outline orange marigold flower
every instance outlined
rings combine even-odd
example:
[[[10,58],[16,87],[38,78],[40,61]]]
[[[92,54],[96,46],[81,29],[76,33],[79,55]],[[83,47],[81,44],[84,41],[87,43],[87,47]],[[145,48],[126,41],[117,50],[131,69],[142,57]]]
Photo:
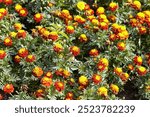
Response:
[[[122,68],[118,67],[114,68],[115,75],[116,73],[118,76],[123,73]]]
[[[48,77],[44,76],[41,80],[41,84],[44,86],[49,87],[52,85],[52,79]]]
[[[66,28],[66,32],[69,34],[73,34],[74,32],[75,31],[73,26],[67,26]]]
[[[41,77],[42,76],[44,72],[43,72],[42,68],[41,68],[37,66],[38,67],[35,67],[32,71],[33,75],[36,77]]]
[[[109,39],[111,41],[115,41],[117,38],[116,34],[110,34]]]
[[[105,10],[104,7],[99,7],[96,11],[96,13],[97,15],[104,14]]]
[[[62,74],[64,78],[67,78],[71,76],[71,73],[67,70],[63,70],[63,74]]]
[[[100,65],[108,66],[109,64],[109,62],[107,58],[101,58],[98,63]]]
[[[34,55],[29,55],[26,57],[26,61],[32,63],[30,62],[34,62],[36,58],[35,57]]]
[[[18,51],[18,55],[23,58],[27,57],[28,53],[29,53],[27,49],[25,48],[20,48]]]
[[[10,37],[6,37],[8,38],[5,38],[3,43],[4,43],[5,46],[12,46],[13,42],[11,38]]]
[[[102,77],[100,75],[96,74],[95,73],[92,77],[92,81],[96,84],[98,84],[102,82]]]
[[[65,87],[63,82],[59,81],[56,81],[54,85],[56,90],[60,92],[64,90]]]
[[[119,91],[119,87],[116,85],[115,84],[111,84],[110,87],[111,91],[115,94],[117,95]]]
[[[28,10],[25,8],[23,8],[18,11],[20,12],[18,12],[21,17],[26,17],[28,14]]]
[[[117,45],[118,50],[123,51],[126,49],[126,44],[123,42],[118,42]]]
[[[5,86],[4,84],[3,90],[4,92],[9,94],[14,92],[14,86],[11,84],[6,84]]]
[[[15,6],[15,10],[18,12],[23,8],[20,4],[16,4]]]
[[[142,63],[143,61],[141,56],[135,56],[133,59],[134,63],[139,66],[143,64]]]
[[[98,88],[97,94],[101,96],[107,97],[108,95],[108,89],[104,87],[99,87],[101,88]]]
[[[70,51],[74,56],[78,56],[80,53],[80,48],[76,46],[72,46],[71,48],[70,46]]]
[[[3,0],[3,3],[7,5],[11,5],[13,2],[13,0]]]
[[[34,15],[34,19],[36,23],[42,22],[40,21],[43,19],[43,15],[40,13],[38,13]]]
[[[108,24],[105,22],[101,22],[99,25],[100,29],[103,30],[108,30]]]
[[[17,64],[18,63],[21,61],[21,57],[18,55],[17,54],[14,58],[14,60]]]
[[[55,71],[56,75],[61,76],[63,75],[63,69],[61,68]]]
[[[138,30],[141,35],[144,34],[148,33],[147,32],[147,30],[145,26],[140,26],[142,27],[138,27]]]
[[[70,17],[70,12],[67,10],[65,9],[61,11],[61,17],[65,19],[66,17],[68,20],[69,15]]]
[[[0,59],[4,59],[6,55],[6,52],[4,50],[0,50]]]
[[[82,42],[87,42],[88,39],[86,35],[85,34],[81,34],[79,37],[79,40]]]
[[[22,24],[20,23],[16,23],[15,22],[14,27],[16,30],[21,30],[22,28]]]
[[[54,41],[58,39],[58,33],[54,31],[53,31],[49,33],[49,38],[53,40],[51,41]]]
[[[60,52],[63,50],[63,46],[59,43],[55,43],[53,47],[54,51],[59,53]]]
[[[43,89],[39,89],[35,92],[35,96],[38,98],[45,96],[44,95],[44,90]]]
[[[129,78],[129,74],[127,73],[124,73],[120,74],[120,77],[122,81],[127,81]]]
[[[18,30],[17,35],[18,38],[26,38],[26,34],[27,35],[25,30]]]
[[[85,9],[86,5],[86,3],[82,1],[79,1],[77,4],[77,8],[82,11],[83,10]]]
[[[134,70],[134,66],[131,64],[129,64],[128,67],[129,70],[133,71]]]
[[[49,72],[46,72],[45,76],[49,78],[52,78],[53,76],[52,72],[48,71]]]
[[[87,77],[82,75],[83,76],[80,76],[78,81],[81,86],[87,86],[88,82],[88,78]]]
[[[99,55],[99,51],[96,49],[91,49],[89,53],[90,56],[94,56],[95,57]]]
[[[141,9],[141,5],[140,1],[135,0],[132,4],[131,2],[131,7],[137,10],[140,10]]]
[[[3,14],[1,12],[0,14],[0,20],[4,19],[3,18]]]
[[[137,71],[138,75],[143,76],[147,73],[147,69],[145,67],[141,66],[140,65],[137,69]]]
[[[72,100],[73,98],[73,93],[72,92],[68,92],[66,95],[65,99],[68,100]]]
[[[8,15],[7,14],[7,10],[4,8],[0,8],[0,13],[4,16]]]
[[[111,2],[109,5],[109,9],[114,12],[114,10],[115,12],[117,8],[118,10],[118,4],[114,2]]]

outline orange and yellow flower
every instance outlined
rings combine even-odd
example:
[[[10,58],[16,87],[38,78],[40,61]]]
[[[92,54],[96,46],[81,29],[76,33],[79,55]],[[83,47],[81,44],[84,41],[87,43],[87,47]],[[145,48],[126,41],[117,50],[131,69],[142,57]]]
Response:
[[[3,88],[3,90],[4,92],[9,94],[14,92],[14,86],[11,84],[5,84]]]

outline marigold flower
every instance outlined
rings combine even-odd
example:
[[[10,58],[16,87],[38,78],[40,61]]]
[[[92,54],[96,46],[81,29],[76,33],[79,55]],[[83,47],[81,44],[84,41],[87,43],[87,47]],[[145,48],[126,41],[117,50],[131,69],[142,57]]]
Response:
[[[68,20],[69,15],[70,17],[70,12],[67,10],[65,9],[61,11],[61,17],[65,19],[66,17]]]
[[[142,27],[138,27],[138,30],[141,35],[144,34],[148,33],[147,32],[147,30],[145,26],[140,26]]]
[[[109,5],[109,9],[114,12],[114,10],[115,12],[117,8],[118,10],[118,4],[114,2],[111,2]]]
[[[79,1],[77,4],[77,8],[82,11],[83,10],[85,9],[86,3],[82,1]]]
[[[108,66],[109,64],[109,62],[107,58],[101,58],[98,63],[100,65]]]
[[[87,77],[82,75],[82,76],[79,77],[79,84],[83,86],[87,86],[88,82],[88,78]]]
[[[20,48],[18,51],[18,55],[23,58],[27,57],[28,53],[29,53],[27,49],[25,48]]]
[[[94,10],[92,9],[88,9],[90,10],[86,10],[85,14],[88,16],[94,15]]]
[[[18,55],[17,54],[14,58],[14,60],[17,64],[18,63],[21,61],[21,57]]]
[[[129,78],[129,74],[127,73],[124,73],[120,74],[120,77],[122,81],[127,81]]]
[[[131,7],[137,10],[140,10],[141,9],[141,5],[140,1],[135,0],[132,4],[131,2]]]
[[[97,94],[101,96],[107,97],[108,95],[108,89],[104,87],[99,87],[101,88],[98,88]]]
[[[13,2],[13,0],[3,0],[3,3],[7,5],[11,5]]]
[[[6,37],[8,38],[5,38],[3,43],[4,43],[5,46],[12,46],[13,42],[11,38],[10,37]]]
[[[134,70],[134,66],[131,64],[129,64],[128,67],[129,70],[133,71]]]
[[[20,4],[16,4],[15,6],[15,10],[18,12],[23,8]]]
[[[32,71],[32,72],[35,77],[39,77],[38,78],[42,76],[44,72],[43,72],[42,68],[41,68],[37,66],[38,67],[35,67]]]
[[[111,84],[110,87],[111,91],[115,94],[117,95],[119,91],[119,87],[116,85],[115,84]]]
[[[123,42],[118,42],[117,45],[118,50],[123,51],[126,49],[126,44]]]
[[[22,28],[22,24],[20,23],[16,23],[15,22],[14,27],[16,30],[21,30]]]
[[[49,38],[53,40],[51,41],[54,41],[58,39],[58,33],[54,31],[53,31],[49,33]]]
[[[73,34],[74,32],[74,27],[72,26],[67,26],[66,28],[66,32],[69,34]]]
[[[95,26],[98,26],[99,25],[99,21],[96,19],[92,19],[91,23]]]
[[[145,67],[141,66],[140,65],[137,69],[137,71],[138,75],[143,76],[147,73],[147,69]]]
[[[0,59],[4,59],[6,55],[6,52],[4,50],[0,50]]]
[[[44,86],[49,87],[52,85],[52,79],[48,77],[44,76],[41,80],[41,84]]]
[[[116,73],[118,76],[123,73],[122,68],[118,67],[114,68],[115,75]]]
[[[54,85],[56,90],[60,92],[64,90],[65,87],[63,82],[59,81],[56,81]]]
[[[63,70],[63,74],[62,74],[64,78],[67,78],[71,76],[71,73],[67,70]]]
[[[15,38],[17,34],[16,32],[10,32],[9,36],[12,38]]]
[[[99,53],[97,49],[91,49],[89,53],[89,55],[95,57],[99,55]]]
[[[55,43],[53,47],[54,51],[59,53],[60,52],[63,50],[63,46],[59,43]]]
[[[92,81],[96,84],[98,84],[102,82],[102,77],[100,75],[96,74],[95,73],[92,77]]]
[[[6,16],[7,14],[7,10],[4,8],[0,8],[0,13],[4,15],[2,16]]]
[[[20,12],[18,12],[21,17],[26,17],[28,14],[28,10],[25,8],[23,8],[18,11]]]
[[[17,35],[18,38],[26,38],[26,34],[27,35],[25,30],[18,30]]]
[[[45,76],[49,78],[52,78],[53,76],[52,72],[48,71],[49,72],[46,72]]]
[[[26,61],[32,63],[30,62],[34,62],[36,58],[35,57],[34,55],[29,55],[26,57]]]
[[[68,92],[66,95],[65,99],[68,100],[72,100],[73,98],[73,93],[72,92]]]
[[[45,96],[44,95],[44,90],[42,89],[38,89],[37,91],[36,89],[35,96],[38,98]]]
[[[34,19],[36,23],[42,22],[40,21],[44,18],[43,17],[41,13],[38,13],[34,15]]]
[[[96,13],[97,15],[104,14],[105,10],[104,7],[99,7],[96,11]]]
[[[88,39],[86,35],[85,34],[81,34],[79,38],[80,41],[83,42],[87,42]]]
[[[9,94],[14,92],[14,86],[11,84],[5,84],[3,88],[3,90],[4,92]]]
[[[63,69],[61,68],[55,71],[56,75],[61,76],[63,75]]]
[[[133,60],[135,64],[139,66],[143,64],[142,63],[143,61],[141,56],[135,56]]]
[[[74,56],[78,56],[80,53],[80,48],[76,46],[72,46],[71,48],[70,46],[70,51]]]
[[[108,24],[105,22],[101,22],[99,25],[100,29],[103,30],[108,30]]]
[[[117,38],[116,34],[110,34],[109,39],[111,41],[115,41]]]

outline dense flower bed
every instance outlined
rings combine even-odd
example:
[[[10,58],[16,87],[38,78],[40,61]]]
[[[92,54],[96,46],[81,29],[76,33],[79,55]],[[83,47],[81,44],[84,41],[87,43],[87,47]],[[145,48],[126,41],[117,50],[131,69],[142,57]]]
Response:
[[[135,0],[109,1],[87,0],[83,1],[75,0],[18,0],[0,0],[0,99],[58,99],[65,100],[88,99],[150,99],[150,6],[149,2],[144,0],[142,1]]]

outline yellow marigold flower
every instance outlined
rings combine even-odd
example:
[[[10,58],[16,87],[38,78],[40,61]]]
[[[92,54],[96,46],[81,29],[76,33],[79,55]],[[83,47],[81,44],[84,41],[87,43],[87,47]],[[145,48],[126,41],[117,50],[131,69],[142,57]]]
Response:
[[[82,75],[82,76],[79,77],[79,84],[85,86],[88,84],[88,78],[87,77]]]
[[[117,85],[113,84],[111,84],[110,87],[111,91],[115,94],[118,94],[119,90],[119,87]]]
[[[86,3],[82,1],[79,1],[77,4],[77,8],[82,11],[83,10],[84,10]]]
[[[15,38],[17,34],[16,32],[10,32],[9,34],[11,38]]]
[[[104,7],[99,7],[96,12],[97,15],[104,14],[105,10]]]
[[[15,5],[15,9],[18,13],[22,8],[22,6],[20,4],[17,4]]]
[[[97,90],[98,95],[106,97],[108,96],[108,89],[104,87],[102,87],[98,88],[98,92]]]

